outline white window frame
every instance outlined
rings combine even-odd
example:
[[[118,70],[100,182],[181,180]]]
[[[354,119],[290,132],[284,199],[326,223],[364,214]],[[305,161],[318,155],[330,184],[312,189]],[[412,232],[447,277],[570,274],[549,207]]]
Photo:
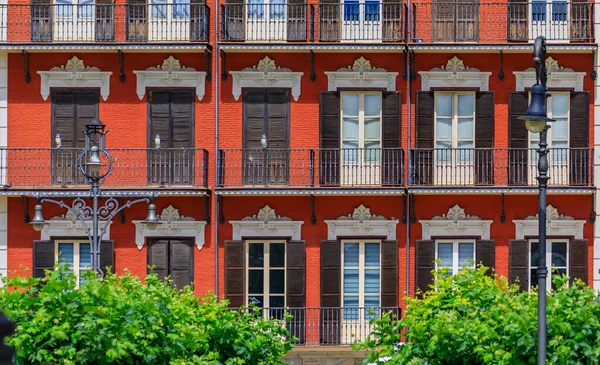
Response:
[[[367,239],[346,239],[341,241],[341,299],[341,307],[344,308],[344,298],[346,295],[344,291],[344,270],[347,269],[359,270],[359,288],[358,293],[350,293],[349,296],[358,296],[358,308],[365,308],[365,296],[372,297],[379,296],[379,307],[374,309],[378,310],[381,306],[381,287],[382,283],[381,280],[382,242],[381,240]],[[378,269],[380,273],[379,276],[379,294],[370,293],[366,294],[364,291],[365,277],[365,269]],[[344,245],[347,243],[359,243],[359,267],[351,266],[346,267],[344,264]],[[369,266],[365,266],[365,243],[378,243],[380,248],[379,253],[379,267]],[[360,313],[359,316],[362,314],[363,316],[368,314],[365,309],[365,313]]]
[[[566,269],[566,275],[569,276],[569,254],[570,256],[569,243],[570,239],[567,238],[563,239],[546,239],[546,264],[548,271],[548,275],[546,281],[546,290],[551,292],[552,288],[552,248],[554,243],[566,243],[566,267],[556,267],[559,269]],[[538,267],[532,267],[531,262],[531,245],[535,242],[539,242],[539,238],[528,239],[528,275],[529,289],[530,291],[533,285],[531,275],[531,270]]]
[[[473,262],[471,268],[475,268],[476,264],[475,262],[476,258],[476,239],[467,239],[457,238],[455,239],[435,239],[435,269],[437,270],[441,268],[446,266],[439,265],[438,261],[439,257],[438,244],[441,243],[453,243],[453,261],[451,269],[451,275],[455,275],[462,269],[461,264],[459,261],[459,243],[473,243]]]
[[[287,289],[287,241],[280,239],[271,239],[267,240],[246,240],[245,243],[245,291],[245,303],[249,303],[249,297],[255,295],[262,295],[260,294],[253,294],[249,292],[249,272],[252,270],[263,270],[263,309],[267,316],[269,311],[266,309],[271,309],[270,304],[270,297],[271,295],[269,290],[270,286],[269,277],[270,269],[270,247],[271,243],[279,243],[283,244],[285,248],[284,255],[284,264],[283,268],[284,274],[284,290],[283,294],[273,294],[273,296],[282,296],[284,300],[284,307],[288,304],[286,303]],[[251,244],[257,244],[260,243],[264,244],[263,249],[264,249],[263,258],[263,268],[249,268],[249,249]]]
[[[566,114],[567,122],[567,135],[566,139],[567,145],[567,150],[570,146],[570,110],[571,104],[570,95],[570,91],[550,91],[551,96],[547,98],[547,114],[548,118],[553,118],[552,107],[552,96],[557,95],[566,95],[568,100],[567,109],[567,116]],[[548,148],[552,148],[553,137],[552,136],[552,128],[549,128],[547,132],[547,140]],[[532,133],[528,133],[528,146],[532,149],[532,142],[537,141],[539,145],[539,138],[532,141]],[[528,105],[531,100],[531,91],[528,94]],[[566,116],[559,116],[559,118],[563,118]]]
[[[73,244],[73,264],[71,268],[72,272],[76,277],[76,283],[75,288],[78,289],[80,280],[80,244],[90,244],[89,240],[70,240],[63,239],[59,240],[54,240],[54,260],[55,264],[60,264],[59,249],[59,244]],[[88,268],[91,270],[91,267]]]
[[[343,144],[344,140],[343,135],[344,104],[343,103],[343,95],[358,95],[359,99],[358,116],[349,116],[353,118],[357,117],[359,121],[358,128],[358,149],[365,149],[365,142],[379,142],[381,149],[383,129],[383,117],[382,113],[383,103],[383,94],[379,91],[342,91],[340,97],[340,147],[344,149]],[[379,138],[366,140],[364,133],[365,125],[365,95],[377,95],[380,97],[379,116],[380,123],[379,132]]]
[[[471,95],[473,98],[473,112],[472,116],[473,120],[472,142],[475,143],[475,128],[477,111],[476,110],[476,91],[436,91],[434,95],[434,148],[437,148],[437,143],[439,139],[437,137],[437,110],[438,96],[443,95],[448,95],[452,96],[452,139],[450,140],[452,149],[458,148],[458,142],[463,142],[458,140],[458,122],[459,118],[458,113],[458,95]],[[448,142],[448,140],[444,140],[441,142]],[[463,140],[466,141],[471,141],[471,140]],[[466,115],[461,117],[467,117]]]

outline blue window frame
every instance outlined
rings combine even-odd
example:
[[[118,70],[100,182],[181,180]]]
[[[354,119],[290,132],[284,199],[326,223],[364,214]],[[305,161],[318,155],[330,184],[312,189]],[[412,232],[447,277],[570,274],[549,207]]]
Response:
[[[541,22],[546,21],[546,7],[547,3],[545,1],[535,0],[532,3],[532,20],[535,22]]]
[[[365,3],[365,21],[380,21],[380,7],[379,0],[366,0]]]
[[[271,0],[270,3],[270,11],[269,11],[271,20],[272,19],[285,19],[286,7],[286,0]]]
[[[566,0],[559,0],[561,1],[554,0],[552,3],[552,21],[567,21],[567,4]]]
[[[344,21],[359,21],[360,15],[360,7],[359,0],[345,0],[344,3]]]
[[[249,0],[248,3],[248,9],[247,13],[248,19],[263,19],[264,17],[264,0]]]
[[[190,15],[190,7],[189,0],[174,0],[173,17],[173,19],[188,19]]]

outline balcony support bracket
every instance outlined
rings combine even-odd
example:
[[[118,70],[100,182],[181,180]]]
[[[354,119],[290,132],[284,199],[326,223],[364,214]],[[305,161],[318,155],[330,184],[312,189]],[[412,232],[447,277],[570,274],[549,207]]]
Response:
[[[596,51],[592,51],[592,70],[590,74],[591,79],[595,81],[597,79],[596,64],[596,58],[597,56]]]
[[[124,53],[120,50],[118,50],[117,53],[118,59],[119,75],[119,79],[121,83],[124,83],[126,80],[126,76],[124,70]]]
[[[28,197],[26,196],[21,196],[21,202],[23,210],[24,217],[24,221],[26,224],[30,222],[31,218],[30,219],[29,208]]]
[[[207,81],[211,81],[212,79],[212,73],[211,60],[212,62],[211,52],[207,49],[205,49],[204,53],[205,67],[206,73],[205,80]]]
[[[316,76],[314,64],[314,53],[311,49],[310,52],[310,70],[311,68],[310,76],[310,80],[314,82],[316,80]]]
[[[24,76],[26,84],[31,82],[31,75],[29,69],[30,69],[29,60],[30,55],[27,51],[23,50],[22,49],[22,53],[21,53],[23,62],[24,72],[25,76]]]
[[[221,225],[225,224],[225,220],[223,202],[223,198],[220,194],[218,197],[218,204],[219,218],[219,222]]]
[[[210,224],[211,220],[210,211],[210,201],[207,195],[204,195],[203,198],[204,211],[206,224]]]
[[[221,64],[221,80],[223,81],[227,81],[228,75],[227,77],[226,64],[226,53],[222,50],[220,50]]]
[[[591,210],[590,214],[589,221],[591,224],[595,223],[596,217],[595,206],[596,196],[596,192],[594,191],[591,196]]]
[[[119,219],[121,224],[125,224],[126,220],[125,210],[121,210],[119,215],[120,215]],[[120,206],[123,206],[125,203],[123,198],[120,198],[119,201]]]
[[[401,220],[402,224],[406,224],[408,222],[407,211],[406,212],[407,204],[407,198],[408,200],[407,194],[408,194],[407,190],[405,190],[405,194],[402,195],[402,216]]]
[[[505,208],[505,197],[504,193],[502,193],[501,198],[501,210],[500,221],[503,225],[506,221]]]
[[[500,81],[503,81],[505,77],[505,75],[503,71],[503,52],[504,51],[500,50],[500,55],[499,53],[500,59],[500,70],[498,74],[498,77]]]
[[[315,207],[315,199],[314,195],[311,194],[310,196],[311,210],[311,224],[314,225],[316,224]]]
[[[410,200],[411,212],[411,216],[410,218],[411,224],[416,224],[415,204],[414,201],[414,194],[410,194]]]

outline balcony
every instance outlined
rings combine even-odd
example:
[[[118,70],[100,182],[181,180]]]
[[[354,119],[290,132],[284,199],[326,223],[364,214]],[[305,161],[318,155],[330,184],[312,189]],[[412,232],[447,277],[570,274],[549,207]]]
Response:
[[[363,42],[367,43],[380,42],[403,43],[406,38],[406,5],[400,2],[396,3],[371,2],[365,3],[354,2],[343,4],[322,3],[315,4],[221,4],[220,35],[220,42],[254,42],[258,43],[305,42],[323,42],[327,43],[336,42],[358,43]]]
[[[0,5],[0,43],[17,44],[79,43],[109,44],[122,43],[208,42],[209,34],[210,9],[204,4],[194,3],[123,5],[91,4],[59,5],[53,4],[19,5]]]
[[[519,187],[537,186],[537,169],[538,155],[536,149],[412,149],[410,153],[410,173],[409,186],[444,187],[506,186]],[[562,187],[593,187],[592,163],[593,159],[593,148],[550,148],[548,153],[549,175],[550,179],[549,186]]]
[[[218,186],[223,187],[246,188],[275,187],[329,187],[394,186],[401,187],[404,183],[404,151],[400,148],[350,148],[346,149],[223,149],[219,150],[218,169]]]
[[[499,43],[506,42],[532,42],[537,36],[544,36],[549,43],[556,42],[563,43],[567,42],[590,43],[594,42],[593,21],[593,2],[558,1],[551,2],[483,2],[443,1],[421,2],[413,2],[411,11],[413,20],[412,29],[413,38],[411,42],[420,43],[443,42]]]
[[[166,189],[181,188],[188,189],[192,188],[199,189],[207,188],[208,151],[201,149],[186,148],[176,149],[164,149],[109,149],[110,153],[114,159],[113,170],[101,185],[105,189],[120,189],[153,188]],[[13,189],[44,189],[89,188],[85,178],[79,170],[77,160],[81,150],[72,148],[2,148],[0,152],[0,183]]]

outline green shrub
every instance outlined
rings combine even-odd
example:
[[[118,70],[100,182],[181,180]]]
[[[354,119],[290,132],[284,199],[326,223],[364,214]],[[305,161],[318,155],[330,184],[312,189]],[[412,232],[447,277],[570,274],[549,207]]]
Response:
[[[519,364],[536,364],[537,350],[537,293],[520,292],[516,286],[509,286],[505,278],[486,275],[487,268],[480,267],[476,269],[464,269],[454,276],[448,276],[445,272],[435,273],[435,290],[427,291],[421,299],[407,297],[407,309],[403,319],[398,321],[388,316],[373,321],[374,329],[371,338],[356,348],[369,350],[368,361],[373,361],[388,356],[392,359],[385,364],[432,365],[461,364],[469,365],[490,364],[506,365]],[[568,278],[556,275],[554,282],[555,288],[547,297],[547,323],[548,327],[547,358],[548,364],[600,364],[600,301],[592,289],[580,281],[572,285],[568,285]]]
[[[189,287],[180,292],[154,275],[147,276],[144,283],[138,278],[127,273],[123,276],[109,274],[105,279],[97,279],[92,271],[83,273],[84,280],[79,289],[75,289],[76,279],[65,266],[49,271],[44,279],[16,277],[3,279],[5,286],[0,289],[0,310],[17,323],[17,332],[8,341],[16,350],[15,364],[19,365],[90,364],[231,365],[261,365],[282,364],[280,358],[290,350],[289,331],[276,320],[266,320],[253,310],[241,311],[228,310],[226,301],[218,302],[212,294],[198,299]]]

